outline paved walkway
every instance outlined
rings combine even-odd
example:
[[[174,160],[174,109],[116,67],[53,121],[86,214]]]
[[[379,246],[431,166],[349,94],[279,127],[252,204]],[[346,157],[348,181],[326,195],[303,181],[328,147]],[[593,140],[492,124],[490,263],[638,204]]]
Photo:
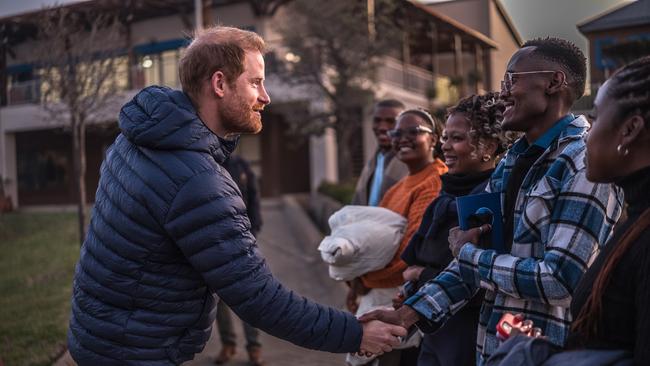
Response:
[[[273,273],[285,285],[296,292],[318,302],[343,309],[345,292],[344,285],[331,280],[327,274],[327,268],[320,258],[317,249],[319,238],[311,236],[310,242],[302,242],[298,238],[306,239],[304,222],[295,222],[295,213],[288,213],[285,204],[280,200],[267,200],[263,202],[262,212],[264,224],[258,239],[258,245],[266,258]],[[344,355],[307,350],[263,333],[262,332],[263,356],[268,366],[345,365]],[[213,328],[213,334],[205,350],[192,361],[184,364],[184,366],[201,366],[214,365],[213,361],[219,353],[220,347],[219,336]],[[239,341],[237,355],[228,365],[239,366],[247,365],[247,358],[241,326],[235,321]]]

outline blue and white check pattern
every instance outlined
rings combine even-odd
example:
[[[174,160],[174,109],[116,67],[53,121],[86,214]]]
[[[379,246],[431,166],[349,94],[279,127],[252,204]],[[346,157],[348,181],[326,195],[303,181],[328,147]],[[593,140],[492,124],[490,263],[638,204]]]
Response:
[[[462,247],[458,258],[436,277],[405,302],[431,322],[438,323],[443,322],[456,312],[481,288],[487,289],[481,312],[477,340],[477,363],[481,365],[500,344],[496,336],[496,325],[504,312],[521,313],[534,322],[552,342],[561,345],[565,344],[571,319],[569,308],[572,294],[578,282],[599,251],[599,245],[606,243],[621,212],[623,197],[622,191],[612,185],[590,183],[585,176],[585,138],[589,125],[584,117],[578,117],[568,124],[531,168],[524,180],[516,199],[513,244],[510,254],[499,254],[492,250],[482,250],[469,243]],[[505,195],[505,184],[519,154],[525,150],[526,141],[519,140],[507,154],[494,172],[487,190],[501,193],[502,206]]]

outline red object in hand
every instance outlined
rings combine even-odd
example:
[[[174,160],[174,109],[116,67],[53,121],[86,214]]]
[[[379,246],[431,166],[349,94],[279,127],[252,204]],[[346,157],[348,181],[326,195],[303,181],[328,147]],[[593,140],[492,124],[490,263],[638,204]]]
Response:
[[[514,315],[510,313],[504,313],[504,314],[496,326],[497,336],[500,340],[504,341],[508,339],[513,333],[520,334],[531,337],[540,337],[542,333],[541,329],[533,326],[533,322],[530,320],[525,320],[522,314],[518,314]]]
[[[511,333],[513,328],[518,328],[522,325],[523,317],[511,314],[512,313],[504,313],[500,320],[496,325],[497,337],[502,340],[508,339]]]

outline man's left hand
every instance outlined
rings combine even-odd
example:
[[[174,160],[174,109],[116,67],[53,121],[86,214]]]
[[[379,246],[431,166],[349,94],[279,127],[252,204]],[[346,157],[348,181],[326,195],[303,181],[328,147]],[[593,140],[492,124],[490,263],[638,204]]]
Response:
[[[488,224],[484,224],[484,225],[464,231],[457,227],[450,229],[448,238],[449,244],[449,248],[451,251],[453,256],[457,258],[463,245],[467,243],[478,244],[480,236],[487,233],[491,230],[491,226]]]

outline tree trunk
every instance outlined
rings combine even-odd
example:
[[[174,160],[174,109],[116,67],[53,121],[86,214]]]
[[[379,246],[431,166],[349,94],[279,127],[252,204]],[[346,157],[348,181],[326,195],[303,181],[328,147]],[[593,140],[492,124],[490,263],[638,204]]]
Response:
[[[353,177],[353,160],[351,146],[351,136],[354,130],[347,124],[345,120],[341,118],[337,122],[337,144],[338,164],[339,182],[349,182]]]
[[[75,178],[77,182],[78,204],[78,225],[80,244],[82,246],[86,236],[86,186],[85,182],[86,166],[86,147],[85,124],[78,120],[73,122],[73,157]]]

